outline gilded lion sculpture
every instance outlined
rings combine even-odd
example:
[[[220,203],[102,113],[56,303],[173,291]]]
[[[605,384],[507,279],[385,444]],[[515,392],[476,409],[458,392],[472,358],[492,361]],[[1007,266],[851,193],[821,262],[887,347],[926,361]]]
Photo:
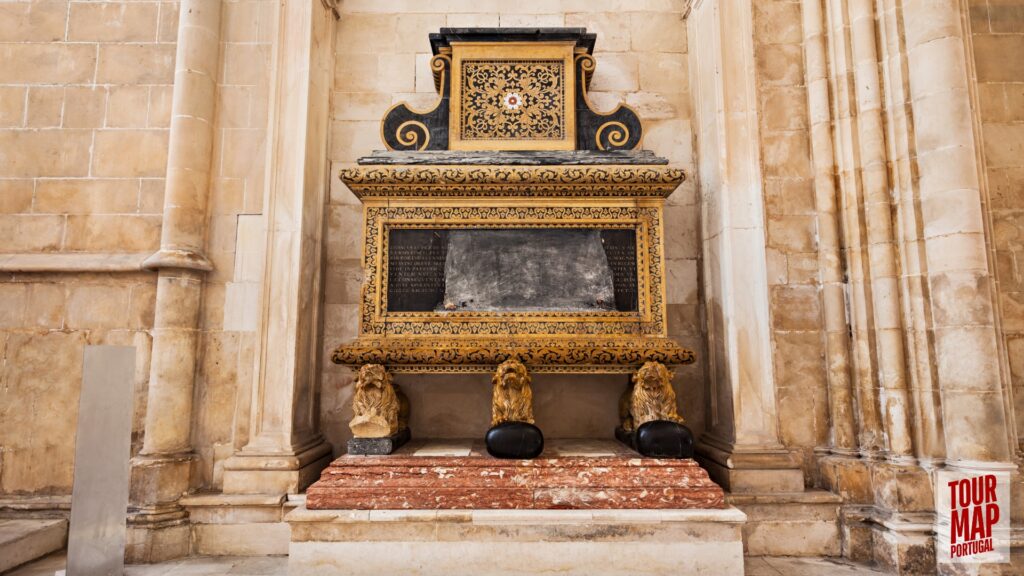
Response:
[[[646,362],[633,376],[630,385],[620,399],[619,414],[623,430],[631,432],[648,422],[660,420],[683,424],[683,419],[678,413],[675,393],[671,383],[673,375],[666,366],[658,362]]]
[[[492,379],[493,388],[492,411],[492,426],[507,422],[522,422],[534,425],[532,398],[531,379],[525,366],[519,361],[515,359],[509,359],[499,365]]]
[[[349,424],[355,438],[381,438],[391,436],[408,425],[409,404],[407,399],[398,386],[393,383],[392,377],[381,364],[369,364],[361,367],[358,373],[353,400],[353,417]]]

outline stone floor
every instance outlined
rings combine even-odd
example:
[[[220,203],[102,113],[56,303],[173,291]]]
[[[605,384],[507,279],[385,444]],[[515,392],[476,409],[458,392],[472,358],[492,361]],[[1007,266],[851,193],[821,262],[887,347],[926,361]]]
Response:
[[[124,576],[207,576],[220,575],[253,576],[261,575],[282,576],[287,575],[287,557],[197,557],[154,565],[127,566]],[[885,574],[860,565],[833,559],[815,558],[752,557],[745,560],[746,576],[871,576]],[[55,572],[65,567],[65,553],[59,552],[38,560],[9,573],[4,576],[53,576]]]

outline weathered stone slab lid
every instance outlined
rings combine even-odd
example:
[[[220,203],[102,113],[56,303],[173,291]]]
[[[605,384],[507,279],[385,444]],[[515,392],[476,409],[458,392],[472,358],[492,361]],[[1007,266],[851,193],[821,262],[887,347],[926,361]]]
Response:
[[[450,47],[452,42],[541,42],[574,41],[577,49],[584,49],[587,54],[592,54],[596,40],[596,33],[588,33],[585,27],[506,28],[486,27],[477,28],[441,28],[438,33],[430,33],[429,38],[433,54],[437,55],[443,48]]]
[[[649,150],[618,150],[606,151],[584,150],[524,151],[462,151],[440,150],[419,151],[377,150],[356,160],[359,165],[667,165],[669,161]]]

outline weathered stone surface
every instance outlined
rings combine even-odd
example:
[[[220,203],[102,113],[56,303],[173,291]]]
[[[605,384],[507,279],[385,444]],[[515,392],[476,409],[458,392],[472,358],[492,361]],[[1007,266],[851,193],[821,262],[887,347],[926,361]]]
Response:
[[[595,229],[523,229],[489,230],[458,229],[449,231],[445,278],[444,310],[487,311],[594,311],[614,309],[615,290],[612,272],[604,250],[600,231]]]
[[[552,573],[584,576],[698,574],[742,574],[740,527],[746,516],[734,509],[696,510],[404,510],[372,511],[346,510],[312,510],[300,508],[286,516],[293,532],[289,552],[289,570],[294,573],[324,575],[342,572],[361,575],[402,574],[424,567],[423,574],[493,574]]]

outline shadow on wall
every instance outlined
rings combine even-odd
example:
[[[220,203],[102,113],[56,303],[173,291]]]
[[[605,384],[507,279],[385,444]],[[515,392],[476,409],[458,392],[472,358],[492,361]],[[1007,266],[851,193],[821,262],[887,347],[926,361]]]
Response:
[[[533,374],[534,417],[547,438],[614,438],[614,428],[618,422],[618,402],[630,376],[625,374],[597,375],[567,375]],[[489,374],[448,375],[395,374],[395,380],[410,399],[411,407],[410,423],[414,438],[482,438],[490,426],[492,388]],[[323,400],[327,409],[321,416],[324,433],[338,455],[343,453],[345,442],[352,436],[347,425],[351,417],[351,377],[346,369],[338,393]],[[702,382],[699,366],[677,367],[674,381],[681,414],[698,438],[703,429],[704,390],[693,385]]]
[[[618,399],[626,387],[627,375],[567,375],[533,374],[534,412],[536,423],[548,438],[614,438],[614,429],[618,420]],[[394,378],[409,398],[411,406],[410,427],[415,438],[482,438],[490,426],[492,389],[489,375],[481,374],[436,376],[432,375],[398,375]]]

